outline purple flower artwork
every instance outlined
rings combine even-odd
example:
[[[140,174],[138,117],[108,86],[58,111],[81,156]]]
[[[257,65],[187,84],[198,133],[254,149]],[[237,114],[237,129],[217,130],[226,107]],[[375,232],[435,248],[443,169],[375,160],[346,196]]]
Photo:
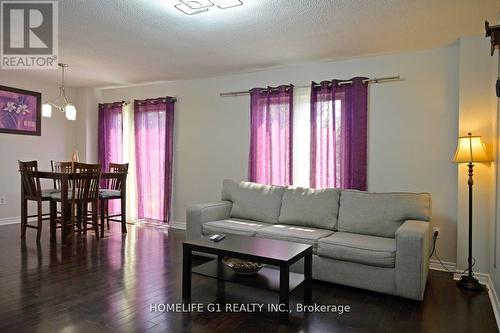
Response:
[[[31,135],[41,135],[41,94],[36,92],[29,91],[10,87],[0,86],[0,133],[22,134]]]

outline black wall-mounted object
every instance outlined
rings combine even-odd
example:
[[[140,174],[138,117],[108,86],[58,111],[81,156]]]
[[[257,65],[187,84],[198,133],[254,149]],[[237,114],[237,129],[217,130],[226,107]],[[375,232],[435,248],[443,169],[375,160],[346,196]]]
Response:
[[[485,23],[486,37],[490,37],[491,43],[491,55],[492,57],[496,48],[500,48],[500,25],[490,26],[488,21],[485,21]],[[497,97],[500,97],[500,71],[498,74],[498,78],[496,84],[496,93]],[[499,70],[500,68],[500,56],[499,58]]]
[[[486,38],[487,37],[491,37],[491,55],[493,56],[495,49],[496,48],[500,47],[500,25],[490,26],[488,21],[485,21]]]

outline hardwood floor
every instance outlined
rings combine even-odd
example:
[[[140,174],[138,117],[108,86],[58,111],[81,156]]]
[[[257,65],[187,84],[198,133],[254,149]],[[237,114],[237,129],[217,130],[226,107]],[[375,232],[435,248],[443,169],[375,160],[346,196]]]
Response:
[[[36,233],[28,231],[26,242],[20,240],[19,225],[0,226],[0,332],[240,332],[452,332],[498,332],[488,295],[468,295],[457,289],[449,273],[431,271],[424,303],[404,299],[326,283],[313,282],[313,304],[345,304],[351,307],[350,313],[338,314],[327,313],[291,314],[289,326],[280,325],[275,313],[176,313],[151,311],[151,304],[181,303],[182,245],[185,235],[183,231],[157,227],[130,226],[127,236],[121,236],[119,224],[113,224],[113,231],[97,242],[92,234],[77,241],[71,247],[49,246],[49,229],[44,230],[41,246],[37,247],[35,240]],[[218,293],[217,281],[199,276],[193,276],[192,303],[277,303],[277,294],[237,285],[226,284],[224,293]],[[291,307],[302,300],[302,290],[300,286],[291,296]],[[193,265],[203,263],[206,259],[194,258]]]

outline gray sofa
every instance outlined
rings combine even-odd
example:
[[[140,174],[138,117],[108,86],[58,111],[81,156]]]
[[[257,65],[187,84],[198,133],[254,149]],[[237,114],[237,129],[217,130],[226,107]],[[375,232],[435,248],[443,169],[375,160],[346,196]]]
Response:
[[[423,299],[428,274],[430,234],[431,198],[428,193],[371,193],[351,190],[298,188],[262,185],[248,182],[225,180],[223,184],[222,201],[190,206],[187,210],[187,238],[192,239],[215,233],[235,234],[297,242],[313,245],[313,278],[417,300]],[[299,261],[292,269],[300,272],[303,266]]]

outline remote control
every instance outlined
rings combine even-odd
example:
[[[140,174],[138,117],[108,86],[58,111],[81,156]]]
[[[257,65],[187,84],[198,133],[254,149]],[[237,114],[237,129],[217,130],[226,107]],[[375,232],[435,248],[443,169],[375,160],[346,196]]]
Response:
[[[225,237],[225,235],[223,234],[215,234],[213,235],[209,238],[209,239],[215,242],[218,242],[224,239]]]

